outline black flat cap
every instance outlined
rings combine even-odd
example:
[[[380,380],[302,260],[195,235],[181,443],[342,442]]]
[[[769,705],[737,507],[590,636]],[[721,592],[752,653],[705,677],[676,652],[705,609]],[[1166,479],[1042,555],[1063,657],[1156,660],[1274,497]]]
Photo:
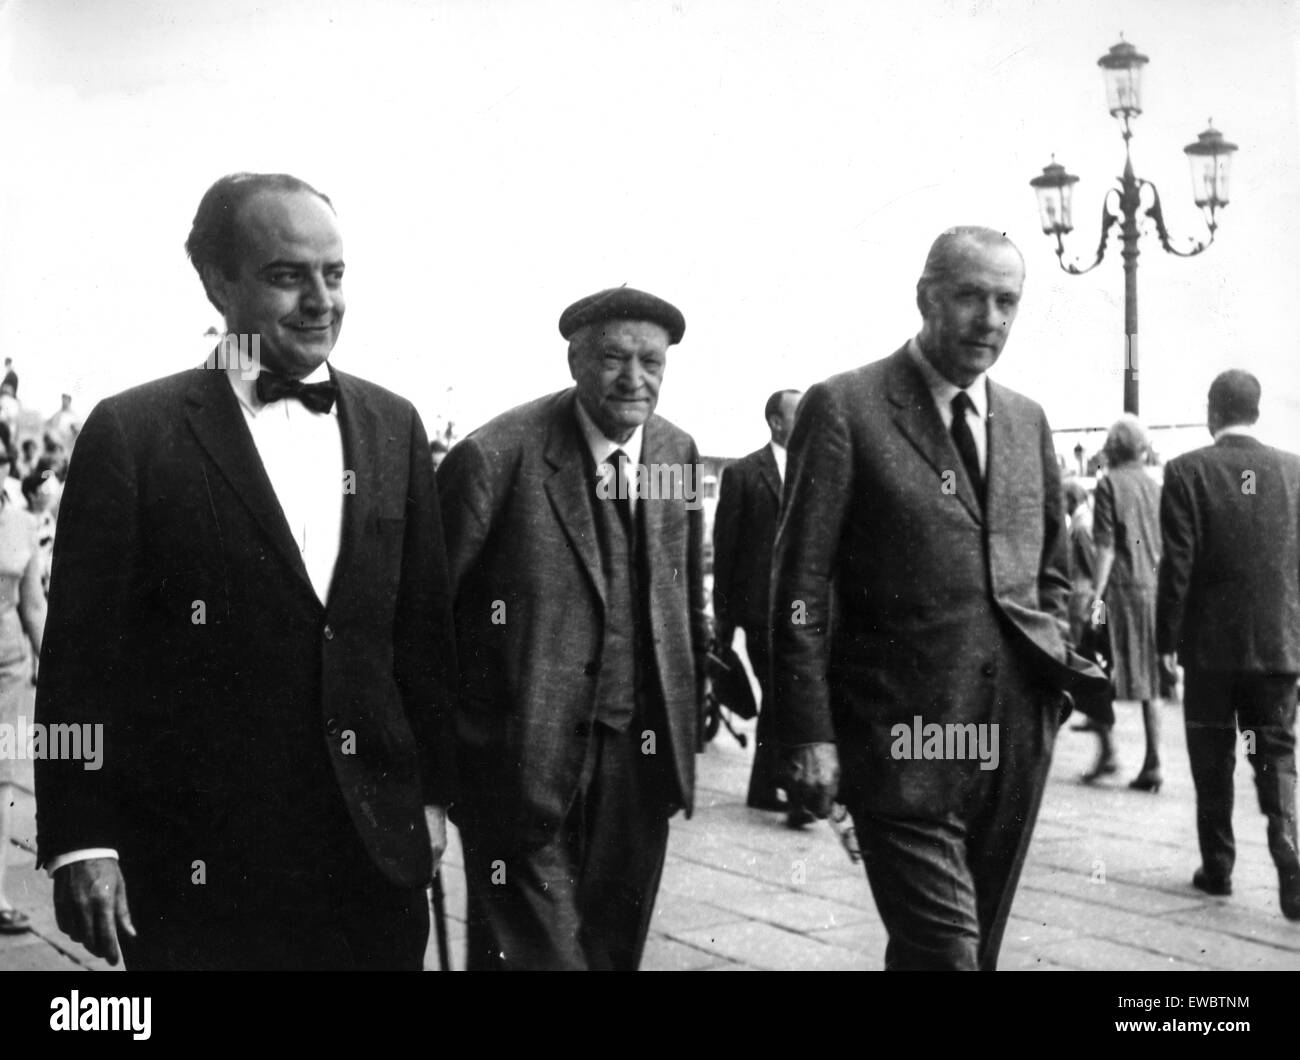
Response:
[[[682,314],[675,306],[651,294],[624,286],[605,290],[580,299],[564,310],[559,320],[559,331],[566,340],[580,328],[586,325],[614,319],[649,321],[660,325],[667,331],[673,344],[681,342],[685,328],[685,322]]]

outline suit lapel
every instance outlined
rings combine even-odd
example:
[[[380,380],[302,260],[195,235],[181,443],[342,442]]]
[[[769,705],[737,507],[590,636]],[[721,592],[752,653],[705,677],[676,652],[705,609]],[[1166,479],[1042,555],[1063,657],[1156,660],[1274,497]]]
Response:
[[[352,476],[339,484],[344,499],[338,555],[327,602],[332,602],[347,588],[343,584],[351,571],[355,574],[364,569],[357,552],[364,535],[366,518],[377,518],[379,511],[378,503],[383,494],[381,425],[372,407],[365,401],[354,377],[330,368],[331,376],[338,386],[338,420],[342,444],[344,474]]]
[[[667,498],[640,498],[636,505],[641,511],[641,525],[644,529],[645,539],[644,545],[647,568],[651,572],[669,569],[662,552],[665,535],[664,521],[669,509],[677,509],[678,505],[666,503]],[[662,432],[657,429],[656,417],[652,416],[646,422],[643,440],[641,462],[648,470],[673,464],[673,454],[664,451]],[[653,594],[649,594],[652,606],[654,606]]]
[[[594,518],[591,508],[591,494],[594,486],[590,470],[591,458],[581,435],[574,406],[576,391],[570,390],[565,398],[558,403],[549,428],[544,458],[554,470],[545,481],[545,489],[557,519],[584,566],[602,605],[605,601],[604,577]]]
[[[291,532],[248,428],[236,397],[223,370],[199,370],[187,395],[187,419],[197,440],[282,557],[298,574],[312,598],[316,598],[297,544]]]
[[[1008,515],[1015,506],[1018,482],[1033,481],[1028,462],[1032,460],[1036,464],[1040,450],[1039,439],[1025,435],[1024,425],[1008,414],[1004,389],[988,380],[988,444],[985,475],[987,517],[991,528],[998,528],[1004,523],[1003,514]]]
[[[892,356],[889,371],[889,399],[895,408],[893,419],[897,428],[941,477],[946,472],[954,472],[957,496],[977,523],[983,523],[983,516],[974,489],[965,472],[959,455],[944,425],[922,375],[905,346]]]

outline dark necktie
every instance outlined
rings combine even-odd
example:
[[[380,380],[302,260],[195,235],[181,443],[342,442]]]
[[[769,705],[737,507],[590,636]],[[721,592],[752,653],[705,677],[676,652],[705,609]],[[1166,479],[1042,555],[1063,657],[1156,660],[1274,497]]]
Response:
[[[308,384],[263,371],[256,379],[256,389],[259,399],[264,403],[270,403],[286,398],[296,399],[310,411],[318,413],[329,413],[337,398],[337,385],[332,379],[318,383]]]
[[[964,391],[959,391],[951,401],[952,418],[950,433],[982,508],[985,496],[984,481],[980,469],[977,447],[967,417],[967,413],[975,410],[970,396]]]
[[[635,539],[635,527],[629,491],[632,487],[629,474],[630,459],[627,453],[620,448],[615,450],[611,457],[617,474],[615,497],[617,511],[630,541]]]

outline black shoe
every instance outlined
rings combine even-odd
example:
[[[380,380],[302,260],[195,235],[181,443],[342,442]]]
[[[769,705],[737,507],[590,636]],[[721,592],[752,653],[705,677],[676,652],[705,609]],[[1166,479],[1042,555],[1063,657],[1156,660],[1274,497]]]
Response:
[[[1208,894],[1215,896],[1230,896],[1232,892],[1231,880],[1215,877],[1202,868],[1198,868],[1194,873],[1191,884],[1196,888]]]
[[[1285,917],[1289,920],[1295,921],[1300,920],[1300,871],[1293,870],[1279,873],[1279,896],[1281,909]]]
[[[810,811],[801,807],[790,809],[786,819],[786,827],[797,830],[802,829],[816,820],[815,815]]]
[[[1129,783],[1129,788],[1134,790],[1150,792],[1157,795],[1163,782],[1159,769],[1151,770],[1144,769],[1134,780]]]

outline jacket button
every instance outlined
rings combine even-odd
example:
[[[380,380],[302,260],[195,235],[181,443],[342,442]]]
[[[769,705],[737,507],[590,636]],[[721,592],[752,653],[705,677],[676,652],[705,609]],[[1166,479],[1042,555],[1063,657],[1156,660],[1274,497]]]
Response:
[[[984,663],[982,667],[982,672],[985,677],[992,677],[996,672],[996,667],[993,661]]]
[[[334,632],[331,625],[325,624],[323,631],[323,635],[327,641],[332,641],[334,637]]]
[[[599,661],[589,661],[583,668],[584,674],[588,676],[594,676],[598,674],[601,668]]]
[[[337,735],[339,730],[338,723],[336,718],[330,717],[332,718],[327,719],[325,728],[328,735],[333,736]]]

